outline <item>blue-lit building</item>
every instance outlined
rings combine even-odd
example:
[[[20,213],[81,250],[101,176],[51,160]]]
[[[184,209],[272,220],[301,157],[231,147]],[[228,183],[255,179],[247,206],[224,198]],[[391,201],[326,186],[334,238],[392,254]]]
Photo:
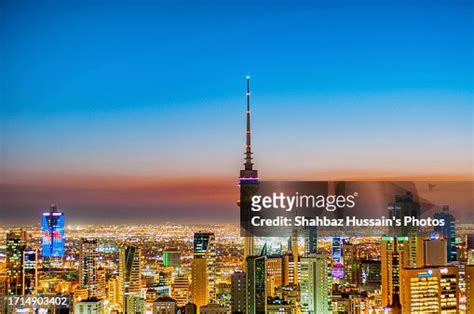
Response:
[[[57,207],[53,204],[50,208],[50,212],[43,213],[42,220],[41,228],[42,234],[42,254],[43,258],[62,258],[64,255],[65,240],[64,235],[64,230],[65,220],[64,213],[58,212]]]
[[[332,258],[334,262],[341,262],[342,260],[342,241],[340,237],[337,236],[332,238]]]
[[[434,228],[436,232],[442,233],[444,237],[447,241],[447,255],[448,261],[457,261],[456,235],[456,229],[455,218],[449,211],[449,206],[444,204],[442,212],[436,213],[435,212],[434,219],[444,219],[445,223],[444,226],[438,226]]]

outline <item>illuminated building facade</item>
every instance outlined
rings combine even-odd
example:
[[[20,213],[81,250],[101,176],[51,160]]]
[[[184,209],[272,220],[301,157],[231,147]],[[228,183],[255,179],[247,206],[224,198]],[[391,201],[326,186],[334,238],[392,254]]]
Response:
[[[21,295],[23,292],[23,275],[22,277],[23,269],[23,260],[24,252],[26,248],[26,231],[19,229],[14,229],[7,233],[6,238],[6,263],[7,285],[7,295]]]
[[[447,246],[446,248],[448,261],[455,261],[458,259],[456,245],[456,223],[455,218],[449,211],[449,205],[444,205],[441,212],[435,213],[434,218],[437,219],[443,219],[445,223],[444,226],[436,226],[435,231],[442,233],[447,242]]]
[[[97,298],[100,293],[100,289],[99,282],[97,274],[97,239],[81,239],[80,248],[80,255],[79,282],[80,288],[87,291],[88,298]]]
[[[205,263],[206,269],[204,273],[207,288],[207,297],[208,303],[214,303],[216,300],[216,244],[215,237],[214,233],[208,232],[198,232],[194,234],[193,250],[194,254],[193,259],[193,266],[194,264],[194,260],[202,260],[205,262],[197,262],[195,266],[199,269],[203,267],[202,264]],[[199,304],[193,302],[197,305]],[[194,301],[194,295],[193,298]]]
[[[163,252],[163,266],[168,267],[170,267],[179,268],[180,266],[181,253],[175,248],[170,248],[172,249],[168,249]]]
[[[301,269],[300,284],[301,302],[302,312],[307,313],[329,313],[331,308],[331,277],[329,274],[327,257],[321,254],[315,254],[310,256],[302,257],[299,264]]]
[[[382,300],[382,306],[387,307],[392,305],[394,301],[394,295],[399,295],[400,285],[399,280],[400,270],[403,266],[403,257],[404,245],[408,239],[407,237],[398,237],[383,236],[381,242],[381,258]]]
[[[119,303],[124,309],[133,308],[136,306],[141,306],[139,300],[130,297],[139,297],[141,288],[141,249],[132,245],[127,246],[124,246],[119,249]],[[131,301],[134,304],[130,304]]]
[[[431,267],[412,269],[405,268],[401,270],[400,277],[401,288],[400,299],[404,313],[442,313],[446,314],[451,313],[458,314],[459,282],[458,268],[454,266],[447,266],[445,267]]]
[[[267,311],[267,293],[266,284],[267,280],[266,261],[266,256],[249,256],[246,261],[247,267],[247,275],[246,279],[247,287],[247,313],[252,314],[265,314]]]
[[[189,281],[187,276],[183,275],[179,275],[174,278],[174,280],[172,286],[171,295],[174,300],[175,300],[178,307],[182,307],[184,306],[189,302],[190,298],[190,286]]]
[[[36,295],[38,286],[38,251],[33,249],[25,249],[23,253],[23,262],[22,281],[23,295]]]
[[[233,314],[241,314],[246,313],[246,298],[247,300],[246,291],[246,274],[243,272],[234,272],[231,276],[231,310]]]
[[[41,225],[42,239],[42,258],[61,258],[64,256],[65,240],[64,236],[65,236],[64,230],[65,218],[64,213],[58,211],[56,205],[52,204],[49,212],[43,213]]]

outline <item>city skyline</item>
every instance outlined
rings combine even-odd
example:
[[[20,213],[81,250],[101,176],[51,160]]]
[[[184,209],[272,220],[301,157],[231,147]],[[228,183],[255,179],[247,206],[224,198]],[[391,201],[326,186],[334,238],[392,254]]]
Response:
[[[379,179],[472,180],[472,30],[469,26],[472,9],[468,2],[430,4],[420,1],[413,4],[385,4],[356,6],[348,2],[341,6],[300,4],[290,7],[282,3],[271,8],[268,15],[262,5],[214,6],[210,1],[202,7],[185,8],[172,4],[131,6],[124,4],[109,7],[105,17],[103,7],[96,5],[80,6],[66,3],[33,5],[27,2],[2,2],[4,22],[1,32],[5,90],[0,111],[2,122],[2,223],[37,222],[39,214],[55,202],[73,223],[110,221],[110,213],[117,223],[131,221],[138,216],[158,221],[238,221],[237,173],[243,164],[245,97],[244,77],[252,75],[254,161],[263,179],[282,180]]]

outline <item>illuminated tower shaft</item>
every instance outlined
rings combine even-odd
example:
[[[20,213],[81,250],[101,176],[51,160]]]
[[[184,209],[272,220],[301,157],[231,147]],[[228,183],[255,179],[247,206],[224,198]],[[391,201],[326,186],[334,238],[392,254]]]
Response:
[[[246,120],[246,135],[245,158],[244,169],[240,171],[240,179],[241,198],[240,200],[241,212],[247,210],[245,206],[249,204],[252,196],[256,191],[258,187],[258,171],[253,169],[251,138],[251,124],[250,95],[250,79],[247,75],[247,90],[246,97],[247,101]],[[255,255],[254,240],[251,230],[245,230],[244,245],[244,262],[247,257]]]

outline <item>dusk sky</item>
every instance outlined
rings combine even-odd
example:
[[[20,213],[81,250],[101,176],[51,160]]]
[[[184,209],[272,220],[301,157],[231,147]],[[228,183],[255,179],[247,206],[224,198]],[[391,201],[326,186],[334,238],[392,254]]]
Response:
[[[472,1],[220,1],[195,3],[191,1],[15,1],[0,1],[0,134],[1,184],[0,223],[37,223],[42,212],[53,202],[66,212],[68,223],[139,222],[238,222],[238,209],[234,202],[238,199],[237,175],[243,164],[245,116],[245,75],[251,75],[253,147],[256,166],[262,178],[276,180],[360,179],[387,178],[442,180],[473,180],[474,8]],[[458,217],[471,217],[468,212],[459,212]]]

